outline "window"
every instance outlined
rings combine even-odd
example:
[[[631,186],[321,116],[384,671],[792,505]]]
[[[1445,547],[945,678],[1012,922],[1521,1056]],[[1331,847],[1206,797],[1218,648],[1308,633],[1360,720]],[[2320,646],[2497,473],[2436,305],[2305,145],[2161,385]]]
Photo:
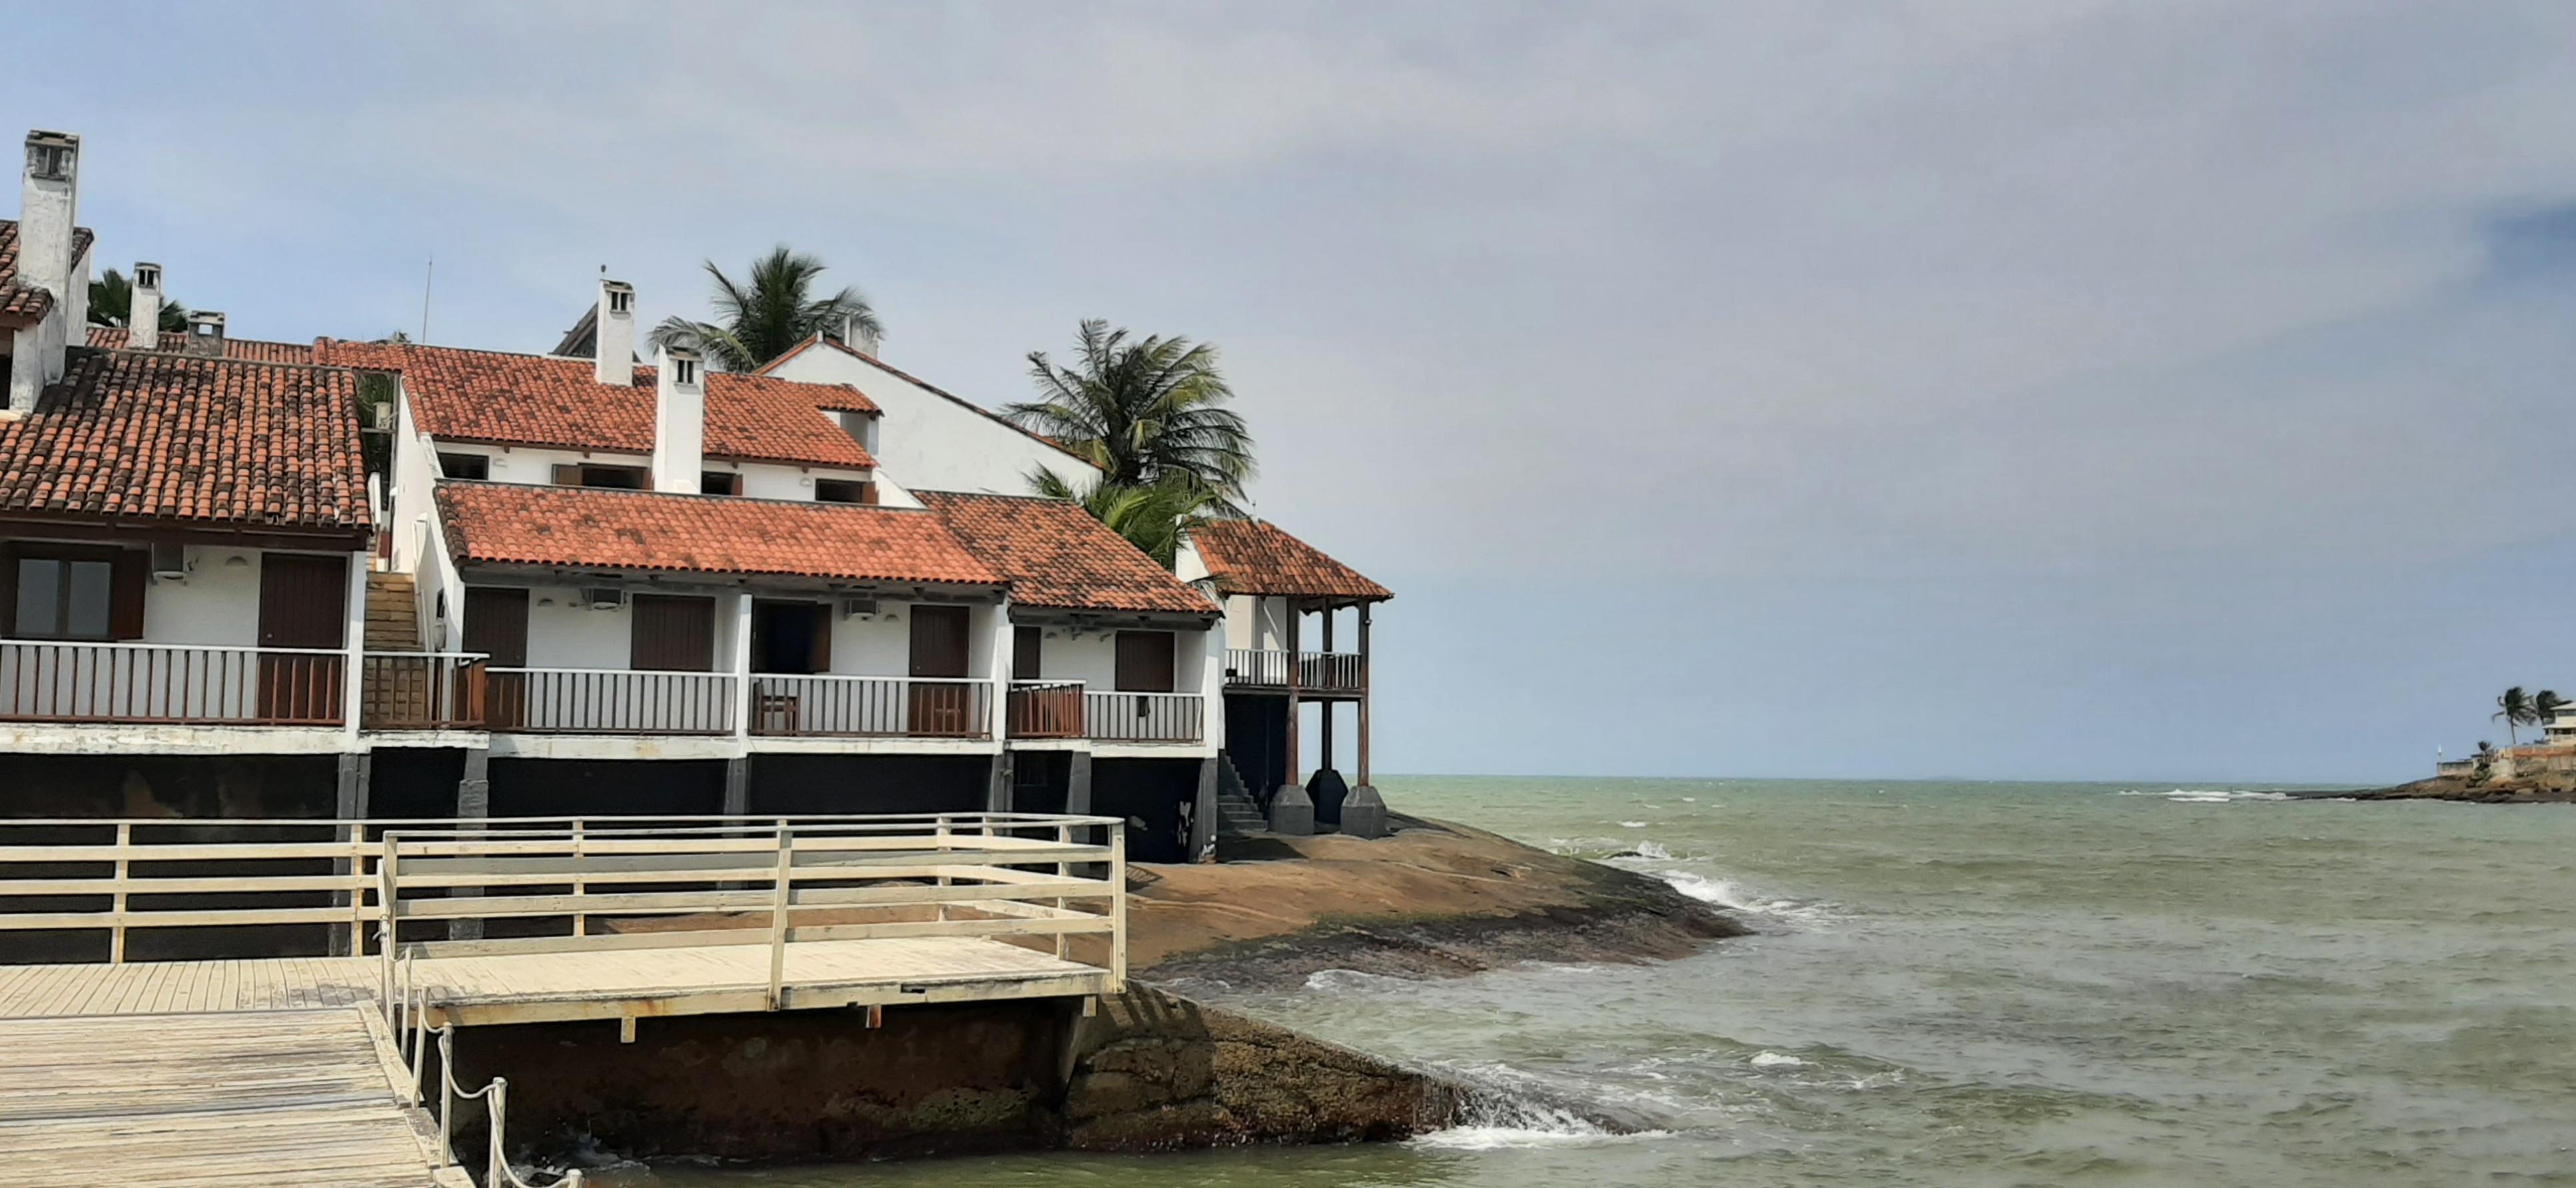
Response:
[[[672,362],[673,370],[673,382],[677,385],[695,385],[698,381],[698,361],[690,358],[674,358]]]
[[[868,504],[877,504],[875,483],[863,481],[817,479],[814,488],[814,500],[821,502]]]
[[[609,308],[611,313],[626,313],[630,311],[633,294],[632,290],[620,287],[609,290]]]
[[[554,485],[633,490],[649,490],[650,486],[648,469],[640,467],[576,464],[559,464],[554,469]]]
[[[0,629],[17,638],[104,641],[141,638],[148,570],[147,552],[106,547],[15,542],[0,548]]]
[[[742,491],[742,475],[738,472],[702,471],[700,493],[715,495],[740,495]]]
[[[437,458],[441,471],[445,477],[453,479],[476,480],[488,480],[490,457],[480,454],[439,452]]]

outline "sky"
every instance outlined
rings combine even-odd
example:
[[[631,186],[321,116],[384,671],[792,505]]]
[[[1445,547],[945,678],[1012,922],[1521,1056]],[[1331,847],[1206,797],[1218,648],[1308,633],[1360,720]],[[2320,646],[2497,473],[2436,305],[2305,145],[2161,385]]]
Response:
[[[318,6],[53,5],[16,13],[13,37],[61,47],[53,87],[17,86],[20,119],[84,136],[81,212],[107,263],[162,262],[170,292],[252,338],[420,334],[437,343],[543,351],[584,308],[601,267],[637,285],[643,318],[704,311],[706,259],[734,269],[777,242],[818,254],[881,313],[888,362],[988,405],[1026,397],[1028,350],[1066,350],[1082,317],[1215,343],[1260,447],[1255,510],[1398,591],[1377,619],[1377,764],[1392,772],[2394,783],[2503,732],[2490,703],[2505,685],[2576,687],[2576,54],[2576,5],[2333,2],[1551,5],[1386,4],[739,6]]]

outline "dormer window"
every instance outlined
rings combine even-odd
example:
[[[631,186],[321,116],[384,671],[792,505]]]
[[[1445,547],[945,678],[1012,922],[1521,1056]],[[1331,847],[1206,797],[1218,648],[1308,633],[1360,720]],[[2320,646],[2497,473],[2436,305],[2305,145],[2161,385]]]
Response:
[[[697,360],[686,358],[674,358],[672,362],[673,370],[673,383],[680,385],[693,385],[698,383],[698,372],[699,364]]]

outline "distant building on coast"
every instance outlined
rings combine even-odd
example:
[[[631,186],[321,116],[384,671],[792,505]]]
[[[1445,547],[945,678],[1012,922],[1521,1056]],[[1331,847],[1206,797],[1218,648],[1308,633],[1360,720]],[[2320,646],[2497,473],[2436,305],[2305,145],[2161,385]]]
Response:
[[[273,342],[230,337],[222,313],[199,312],[185,333],[160,331],[164,270],[136,263],[129,327],[86,326],[95,234],[76,225],[79,138],[40,131],[29,135],[20,221],[0,223],[0,316],[9,382],[0,417],[0,760],[13,768],[0,815],[321,817],[603,815],[1021,810],[1107,813],[1132,820],[1131,854],[1150,861],[1206,855],[1220,827],[1383,829],[1369,770],[1369,611],[1388,591],[1267,523],[1228,521],[1199,531],[1173,575],[1069,503],[1022,495],[1034,466],[1076,478],[1090,469],[1080,457],[883,362],[862,335],[818,336],[748,375],[717,372],[679,350],[637,362],[634,289],[598,279],[592,306],[551,355],[386,342]],[[1345,790],[1332,748],[1335,709],[1351,706],[1360,788]],[[1327,769],[1300,780],[1297,721],[1315,703]],[[1356,651],[1334,651],[1339,613],[1353,615]]]

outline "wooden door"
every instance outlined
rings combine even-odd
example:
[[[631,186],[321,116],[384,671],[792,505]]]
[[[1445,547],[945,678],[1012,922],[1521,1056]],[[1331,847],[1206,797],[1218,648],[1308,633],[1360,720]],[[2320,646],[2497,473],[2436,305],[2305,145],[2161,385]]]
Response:
[[[468,587],[464,596],[463,650],[488,656],[487,669],[521,669],[526,667],[529,620],[529,590],[515,588]],[[523,672],[488,672],[485,681],[485,714],[489,729],[505,731],[523,726],[527,720],[527,678]]]
[[[1168,631],[1119,631],[1115,638],[1115,682],[1117,690],[1127,692],[1173,692],[1175,684],[1175,634]]]
[[[267,553],[261,559],[258,642],[261,649],[340,649],[346,646],[348,556]],[[274,654],[263,651],[258,662],[258,721],[273,723],[329,724],[339,722],[346,655]]]
[[[964,677],[969,674],[969,611],[966,607],[919,605],[911,607],[910,648],[910,675],[915,678]],[[971,734],[971,686],[915,680],[910,691],[910,734],[955,736]]]

